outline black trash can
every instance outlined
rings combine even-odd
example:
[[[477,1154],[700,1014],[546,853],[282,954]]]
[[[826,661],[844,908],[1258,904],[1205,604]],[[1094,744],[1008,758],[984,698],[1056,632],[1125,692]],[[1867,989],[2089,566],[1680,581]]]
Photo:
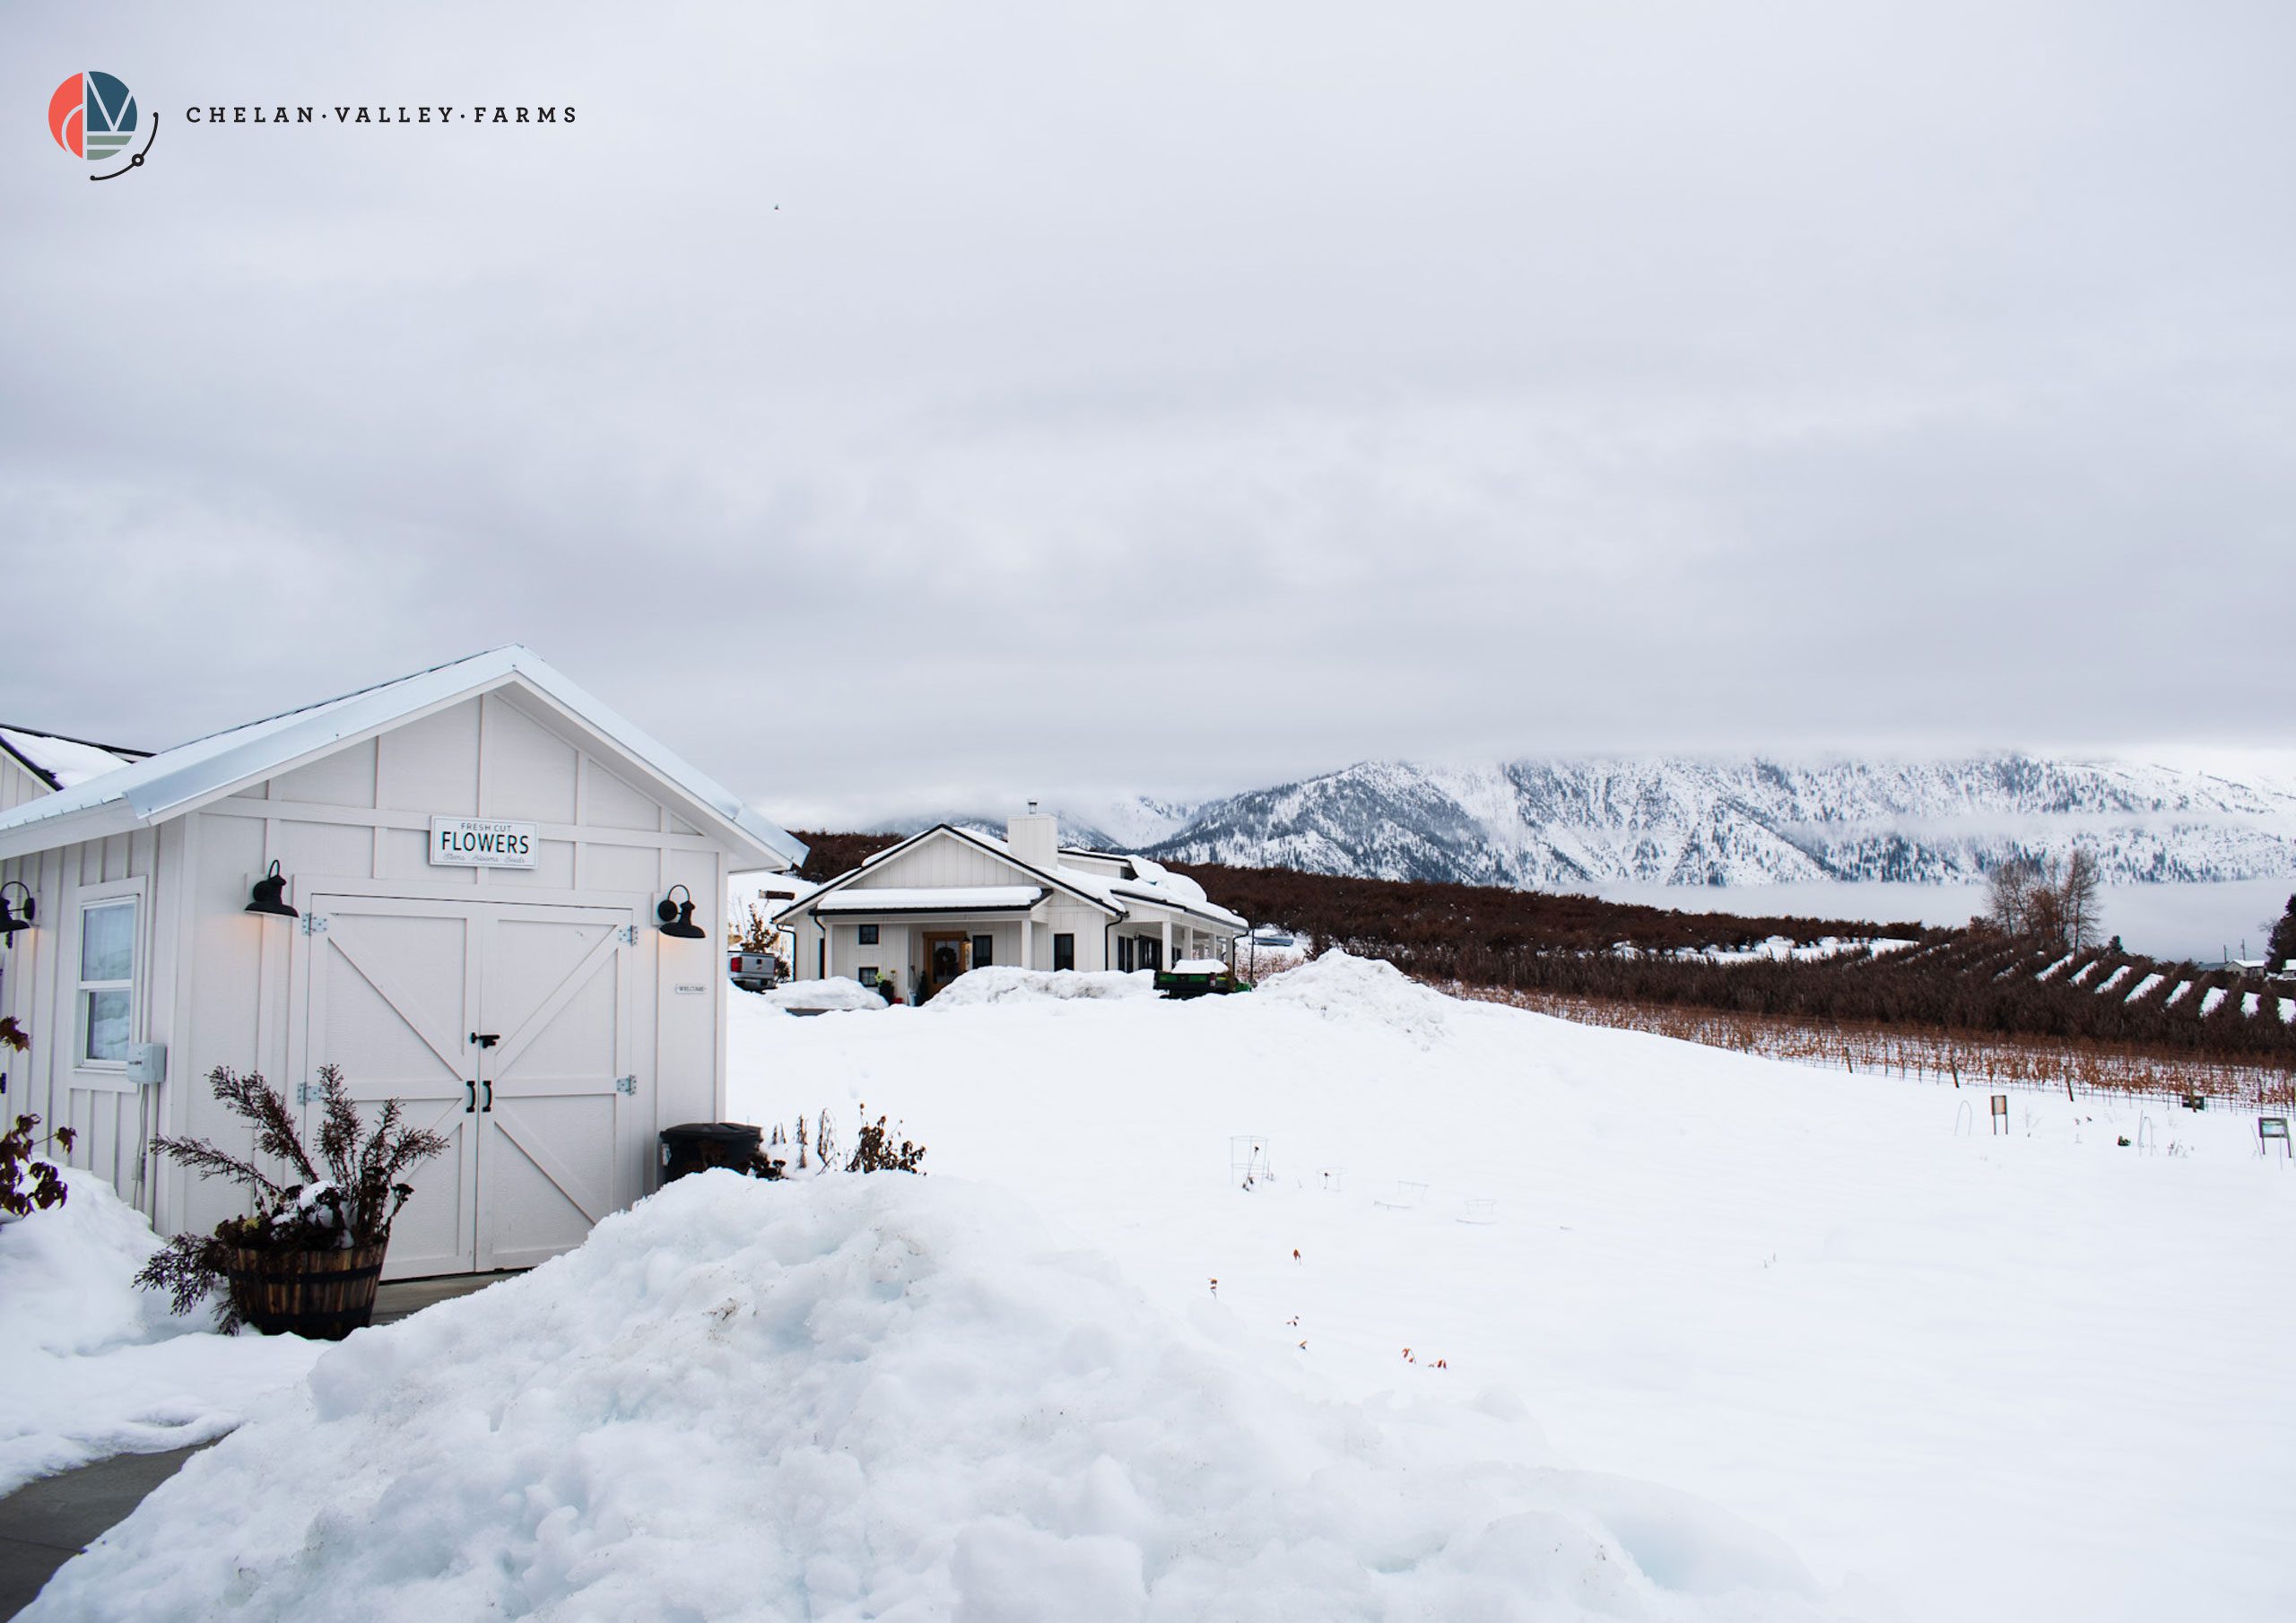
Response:
[[[755,1172],[755,1163],[763,1134],[758,1126],[734,1123],[690,1123],[665,1129],[660,1134],[664,1184],[708,1168],[725,1167],[748,1174]]]

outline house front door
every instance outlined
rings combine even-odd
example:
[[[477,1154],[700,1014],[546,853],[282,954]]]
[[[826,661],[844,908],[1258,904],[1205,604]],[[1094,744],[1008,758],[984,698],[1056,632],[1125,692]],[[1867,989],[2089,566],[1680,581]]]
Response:
[[[927,932],[921,937],[925,959],[918,1002],[925,1002],[970,968],[970,940],[964,932]]]

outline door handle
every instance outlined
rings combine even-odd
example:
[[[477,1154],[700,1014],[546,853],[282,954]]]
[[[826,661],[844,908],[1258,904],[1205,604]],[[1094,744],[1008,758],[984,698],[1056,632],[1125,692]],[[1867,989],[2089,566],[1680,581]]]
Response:
[[[465,1087],[469,1090],[465,1108],[465,1114],[475,1113],[477,1094],[477,1084],[474,1081],[465,1081]]]
[[[483,1049],[491,1049],[500,1042],[500,1034],[490,1033],[483,1034],[474,1031],[469,1034],[469,1041],[477,1045]]]
[[[491,1113],[491,1104],[492,1078],[488,1078],[483,1081],[484,1096],[483,1113]]]

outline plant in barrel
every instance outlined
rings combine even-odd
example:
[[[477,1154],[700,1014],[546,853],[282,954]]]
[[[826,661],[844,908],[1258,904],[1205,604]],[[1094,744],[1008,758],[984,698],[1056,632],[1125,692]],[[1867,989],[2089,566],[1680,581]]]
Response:
[[[157,1138],[154,1145],[176,1163],[206,1176],[224,1176],[247,1189],[255,1210],[248,1215],[224,1219],[209,1236],[174,1236],[144,1266],[135,1281],[144,1288],[170,1290],[175,1313],[187,1313],[220,1285],[226,1289],[222,1329],[242,1325],[335,1340],[369,1322],[393,1221],[413,1192],[404,1175],[449,1147],[442,1135],[405,1124],[399,1099],[386,1099],[371,1129],[363,1123],[335,1065],[318,1071],[318,1160],[306,1150],[293,1107],[257,1072],[239,1074],[220,1065],[208,1077],[215,1097],[254,1130],[254,1156],[235,1155],[203,1139]],[[266,1172],[257,1157],[279,1165],[280,1177]]]

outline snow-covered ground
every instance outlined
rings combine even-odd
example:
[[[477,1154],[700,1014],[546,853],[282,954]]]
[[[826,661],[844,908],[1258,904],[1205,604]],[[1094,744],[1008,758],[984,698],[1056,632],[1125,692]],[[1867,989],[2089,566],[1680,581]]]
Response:
[[[135,1291],[128,1282],[158,1245],[148,1224],[102,1180],[86,1173],[68,1173],[66,1203],[0,1226],[0,1303],[4,1308],[4,1333],[0,1333],[0,1495],[26,1481],[114,1454],[163,1451],[219,1437],[300,1381],[321,1349],[300,1339],[214,1334],[212,1309],[179,1318],[170,1315],[166,1294]]]
[[[320,1360],[306,1387],[166,1482],[129,1521],[60,1573],[27,1616],[40,1622],[352,1618],[390,1623],[476,1619],[1195,1623],[1208,1619],[1729,1619],[1761,1623],[1839,1615],[1782,1544],[1715,1507],[1648,1484],[1561,1468],[1511,1399],[1430,1389],[1382,1406],[1314,1401],[1248,1329],[1248,1314],[1205,1300],[1188,1315],[1158,1309],[1093,1254],[1062,1249],[1014,1196],[972,1182],[891,1175],[772,1186],[711,1172],[604,1222],[583,1247],[522,1278],[352,1339]]]
[[[830,1106],[847,1144],[858,1103],[931,1145],[926,1179],[691,1180],[603,1225],[583,1248],[522,1279],[319,1351],[309,1382],[262,1393],[243,1362],[236,1411],[252,1417],[52,1584],[34,1619],[308,1618],[355,1601],[365,1618],[1457,1619],[2280,1619],[2296,1611],[2283,1532],[2296,1508],[2296,1421],[2277,1401],[2296,1318],[2282,1262],[2296,1219],[2296,1167],[2256,1156],[2251,1117],[2013,1096],[2009,1136],[1988,1138],[1984,1098],[1947,1088],[1841,1076],[1436,995],[1380,966],[1335,955],[1243,997],[1158,1001],[1142,977],[980,970],[929,1006],[788,1015],[758,996],[733,1000],[731,1116],[785,1124]],[[152,1357],[141,1379],[120,1365],[119,1414],[179,1386],[187,1344],[236,1359],[266,1343],[189,1333],[152,1349],[144,1308],[56,1302],[63,1252],[33,1298],[5,1297],[117,1327],[58,1343]],[[150,1239],[119,1207],[74,1202],[113,1228],[100,1280]],[[57,1359],[59,1397],[99,1391],[108,1353]]]
[[[1677,950],[1665,955],[1677,961],[1700,960],[1720,964],[1739,964],[1761,960],[1805,962],[1822,961],[1848,952],[1869,951],[1877,956],[1905,950],[1919,944],[1912,940],[1889,937],[1858,938],[1825,937],[1812,942],[1796,942],[1787,936],[1773,936],[1751,946],[1739,948],[1711,946],[1688,950]],[[1633,956],[1639,950],[1630,942],[1621,942],[1612,950],[1620,956]]]
[[[2283,912],[2296,880],[2284,876],[2203,883],[2140,883],[2107,885],[2099,898],[2103,933],[2120,936],[2130,951],[2166,960],[2214,961],[2247,943],[2258,951],[2273,920]],[[1591,891],[1605,899],[1693,912],[1916,922],[1935,926],[1963,925],[1987,905],[1983,885],[1811,881],[1724,886],[1674,885],[1627,881],[1594,885]]]
[[[1947,1088],[1842,1076],[1435,996],[1370,966],[1331,961],[1248,996],[1176,1003],[1144,999],[1031,1000],[1007,985],[994,997],[799,1021],[735,1001],[732,1113],[782,1122],[850,1099],[904,1119],[937,1170],[1005,1185],[1177,1311],[1216,1306],[1248,1341],[1289,1352],[1302,1391],[1415,1398],[1510,1390],[1572,1463],[1688,1489],[1772,1531],[1867,1616],[1945,1619],[2281,1619],[2296,1613],[2284,1531],[2296,1512],[2296,1415],[2278,1401],[2296,1321],[2283,1260],[2296,1224],[2296,1168],[2256,1156],[2253,1117],[2014,1095],[2009,1137],[1987,1138],[1985,1098]],[[1276,1176],[1245,1192],[1230,1174],[1232,1138],[1268,1139]]]

